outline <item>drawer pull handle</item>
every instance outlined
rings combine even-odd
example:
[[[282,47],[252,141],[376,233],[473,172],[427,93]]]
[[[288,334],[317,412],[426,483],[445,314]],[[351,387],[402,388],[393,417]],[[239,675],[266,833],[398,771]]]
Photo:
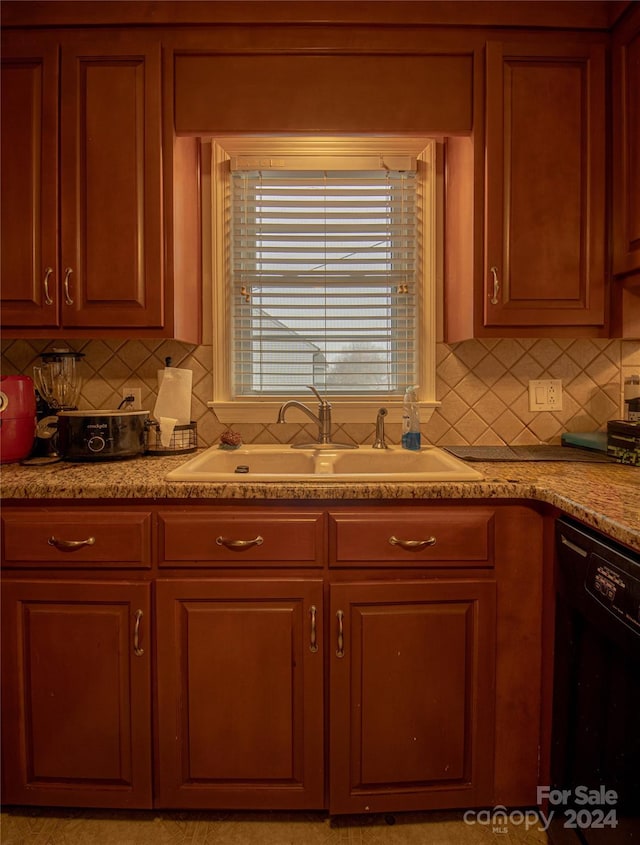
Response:
[[[216,539],[216,544],[232,550],[241,550],[253,547],[254,546],[260,546],[264,542],[263,537],[259,535],[254,538],[245,540],[239,539],[236,540],[219,536]]]
[[[140,647],[140,625],[143,614],[143,610],[139,609],[135,612],[135,621],[133,643],[133,648],[135,656],[140,657],[144,655],[144,649]]]
[[[317,636],[317,609],[315,605],[312,605],[310,609],[310,618],[311,622],[310,633],[310,641],[309,648],[310,652],[315,653],[318,651]]]
[[[344,613],[342,610],[338,610],[336,614],[338,625],[337,644],[336,655],[339,659],[344,657]]]
[[[418,551],[430,546],[436,545],[436,538],[432,536],[426,539],[418,540],[402,540],[393,535],[388,540],[389,544],[400,547],[405,550],[414,551]]]
[[[91,536],[83,540],[65,540],[51,536],[48,540],[48,544],[62,551],[68,550],[72,550],[86,546],[92,546],[96,542],[95,537]]]

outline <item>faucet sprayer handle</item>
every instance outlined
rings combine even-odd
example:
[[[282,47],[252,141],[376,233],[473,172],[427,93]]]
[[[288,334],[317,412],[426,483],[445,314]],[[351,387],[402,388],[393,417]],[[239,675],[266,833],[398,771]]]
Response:
[[[385,441],[384,420],[388,413],[387,409],[384,407],[380,407],[377,413],[376,422],[376,436],[372,448],[377,449],[387,449],[388,447]]]

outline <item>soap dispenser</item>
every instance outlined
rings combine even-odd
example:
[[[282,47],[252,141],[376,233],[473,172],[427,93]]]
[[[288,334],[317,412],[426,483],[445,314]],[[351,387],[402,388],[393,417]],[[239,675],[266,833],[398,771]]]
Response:
[[[421,446],[420,421],[419,407],[417,395],[417,384],[407,387],[404,397],[402,420],[402,434],[401,443],[403,448],[413,451],[419,451]]]

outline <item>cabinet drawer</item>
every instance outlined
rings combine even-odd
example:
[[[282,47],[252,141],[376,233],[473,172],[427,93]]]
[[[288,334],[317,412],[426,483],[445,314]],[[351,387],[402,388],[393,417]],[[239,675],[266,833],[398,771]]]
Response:
[[[88,510],[56,511],[34,510],[5,511],[2,517],[3,533],[3,567],[34,567],[43,565],[59,567],[94,566],[110,566],[118,568],[149,568],[151,564],[151,516],[149,512],[134,513],[119,511],[103,512]]]
[[[164,511],[159,514],[159,558],[161,566],[241,566],[245,565],[276,566],[322,566],[324,554],[324,516],[322,512],[266,511],[226,512],[213,511],[194,513]]]
[[[406,567],[420,567],[441,565],[467,567],[493,567],[494,531],[494,511],[490,509],[426,508],[422,510],[394,509],[334,512],[330,514],[330,558],[332,566],[376,566],[399,565]]]

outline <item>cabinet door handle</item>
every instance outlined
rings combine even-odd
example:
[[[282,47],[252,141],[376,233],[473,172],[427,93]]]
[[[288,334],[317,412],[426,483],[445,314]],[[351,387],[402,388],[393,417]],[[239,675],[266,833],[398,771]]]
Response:
[[[70,288],[70,278],[73,272],[72,268],[68,267],[65,268],[64,285],[64,291],[65,301],[68,306],[74,305],[74,301],[71,295]]]
[[[309,648],[310,652],[315,653],[318,651],[317,636],[317,609],[315,605],[312,605],[309,612],[310,614],[310,639]]]
[[[234,550],[240,550],[253,547],[254,546],[260,546],[264,542],[263,537],[259,535],[254,538],[245,540],[237,539],[236,540],[220,536],[216,537],[216,544]]]
[[[408,539],[402,540],[393,535],[388,538],[389,544],[400,547],[405,550],[416,551],[436,544],[436,538],[432,536],[428,538],[419,540],[412,540]]]
[[[43,281],[44,297],[45,304],[49,306],[53,304],[53,300],[50,295],[49,288],[49,279],[53,272],[53,268],[48,266],[45,270],[45,273]]]
[[[51,536],[48,540],[48,544],[60,550],[71,550],[86,546],[92,546],[96,542],[95,537],[91,536],[82,540],[67,540],[54,537],[56,536]]]
[[[143,615],[143,611],[139,608],[135,613],[135,621],[133,643],[133,648],[135,656],[140,657],[144,655],[144,649],[140,647],[139,643],[140,641],[140,626]]]
[[[498,270],[497,266],[493,266],[489,269],[493,277],[493,291],[491,296],[490,294],[490,301],[493,306],[499,304],[499,300],[498,296],[500,287],[500,283],[498,277]]]
[[[344,657],[344,613],[342,610],[338,610],[336,614],[338,624],[337,643],[336,655],[339,659]]]

